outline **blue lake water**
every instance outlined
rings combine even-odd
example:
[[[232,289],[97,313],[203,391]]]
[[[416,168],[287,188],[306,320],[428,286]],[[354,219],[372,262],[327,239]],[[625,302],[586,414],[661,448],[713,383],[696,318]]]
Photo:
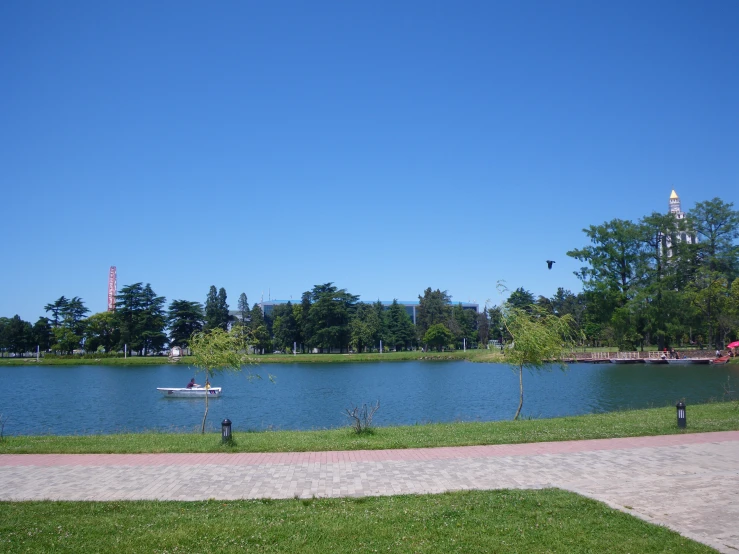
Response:
[[[512,419],[518,403],[518,376],[508,366],[497,364],[416,361],[338,364],[270,364],[255,368],[265,379],[249,381],[244,374],[224,374],[213,379],[213,386],[223,386],[223,397],[210,400],[208,428],[219,428],[222,419],[231,419],[235,430],[291,429],[303,430],[341,427],[349,424],[343,409],[380,400],[381,406],[373,422],[379,426],[454,421],[483,421]],[[156,387],[184,387],[194,373],[186,367],[172,365],[150,366],[38,366],[0,367],[0,412],[5,420],[5,435],[56,435],[109,433],[149,430],[190,432],[200,427],[205,400],[163,398]],[[735,390],[739,387],[739,366],[665,366],[597,364],[572,364],[566,372],[556,369],[550,372],[524,373],[524,417],[544,418],[638,408],[672,405],[684,398],[688,405],[722,397],[729,376]],[[275,376],[275,384],[266,379],[267,372]]]

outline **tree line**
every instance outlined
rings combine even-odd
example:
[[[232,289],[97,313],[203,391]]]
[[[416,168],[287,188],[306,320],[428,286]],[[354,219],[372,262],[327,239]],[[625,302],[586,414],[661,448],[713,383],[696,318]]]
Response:
[[[509,295],[505,305],[523,309],[533,305],[557,316],[570,315],[581,332],[585,344],[592,346],[616,346],[623,350],[638,350],[650,345],[661,349],[676,346],[684,346],[721,348],[739,337],[739,246],[735,243],[739,235],[739,211],[733,210],[733,204],[715,199],[698,203],[684,217],[654,212],[635,221],[616,219],[582,229],[590,244],[568,251],[567,255],[584,263],[575,274],[582,282],[583,291],[577,294],[560,287],[553,297],[536,296],[521,287]],[[489,325],[506,340],[500,306],[488,310]]]
[[[398,350],[417,348],[462,348],[464,344],[487,346],[490,339],[504,342],[511,339],[501,315],[509,307],[529,310],[532,305],[556,316],[570,316],[588,346],[617,346],[624,350],[687,345],[722,347],[739,336],[739,212],[718,198],[694,205],[685,218],[654,212],[634,222],[617,218],[583,230],[590,244],[567,251],[567,255],[584,263],[576,273],[584,288],[577,294],[560,287],[552,297],[537,296],[521,287],[512,292],[503,305],[488,307],[477,314],[453,303],[449,292],[427,288],[419,297],[415,325],[401,304],[368,303],[331,283],[320,284],[303,293],[299,302],[276,305],[265,315],[258,303],[250,306],[245,293],[240,294],[234,315],[229,309],[225,288],[210,287],[204,303],[175,299],[166,307],[166,298],[156,295],[149,284],[135,283],[118,290],[115,311],[90,315],[81,298],[63,296],[43,307],[48,315],[31,324],[18,317],[0,319],[0,352],[24,353],[38,348],[63,353],[78,351],[111,353],[126,348],[141,355],[161,352],[165,347],[186,346],[194,332],[218,328],[234,332],[256,352],[287,351],[366,351],[380,348]]]
[[[737,336],[739,329],[739,248],[736,243],[739,233],[739,212],[733,209],[733,204],[715,199],[698,203],[682,218],[655,212],[635,222],[617,219],[583,229],[590,243],[585,247],[569,251],[567,255],[585,264],[576,274],[583,283],[582,313],[577,316],[586,336],[592,343],[613,344],[625,349],[633,349],[656,344],[660,349],[673,345],[691,344],[721,348]]]
[[[420,295],[415,325],[403,306],[394,300],[390,306],[359,301],[359,297],[331,283],[317,285],[303,294],[299,302],[274,305],[270,313],[265,314],[257,302],[250,308],[245,292],[239,296],[235,312],[230,312],[225,289],[211,286],[204,303],[185,300],[173,300],[166,307],[166,299],[156,294],[150,284],[137,283],[120,288],[116,298],[115,310],[90,315],[82,299],[62,297],[44,306],[47,316],[43,316],[33,325],[17,316],[0,319],[0,352],[20,354],[39,350],[66,354],[82,351],[104,354],[126,351],[143,356],[162,353],[165,349],[178,346],[187,348],[194,333],[216,329],[228,330],[256,352],[291,351],[296,348],[300,351],[339,352],[377,350],[381,344],[384,350],[402,350],[426,346],[436,348],[448,347],[452,348],[487,340],[486,317],[453,304],[447,291],[427,289]]]

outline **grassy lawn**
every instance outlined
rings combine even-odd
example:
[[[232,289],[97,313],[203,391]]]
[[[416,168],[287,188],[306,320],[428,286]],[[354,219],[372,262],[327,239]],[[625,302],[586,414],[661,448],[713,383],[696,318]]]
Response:
[[[554,489],[537,491],[513,490],[459,492],[436,495],[266,501],[155,502],[34,502],[0,503],[0,552],[229,552],[234,550],[293,553],[368,552],[522,552],[573,553],[584,552],[633,553],[667,552],[706,553],[714,551],[662,527],[655,526],[578,495]]]
[[[365,434],[356,435],[347,428],[329,430],[241,432],[234,429],[235,444],[231,446],[220,445],[220,433],[153,433],[67,436],[9,436],[0,441],[0,453],[146,453],[169,452],[281,452],[408,448],[518,443],[674,434],[681,432],[676,425],[676,412],[674,406],[652,409],[624,411],[563,418],[513,421],[429,424],[412,426],[378,427]],[[687,410],[688,432],[739,430],[739,402],[717,402],[700,405],[689,405]]]

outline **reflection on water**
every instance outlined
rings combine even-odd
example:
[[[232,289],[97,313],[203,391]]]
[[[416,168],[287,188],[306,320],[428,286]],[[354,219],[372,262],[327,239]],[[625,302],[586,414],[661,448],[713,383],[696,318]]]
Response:
[[[225,388],[222,398],[210,400],[209,426],[217,428],[223,418],[232,419],[235,429],[315,429],[345,426],[348,422],[343,409],[380,400],[381,406],[373,421],[378,425],[401,425],[434,422],[511,419],[518,403],[518,377],[507,365],[418,361],[344,364],[272,364],[259,369],[276,376],[275,385],[266,379],[249,381],[244,374],[226,374],[215,378],[213,384]],[[158,366],[51,366],[0,367],[0,412],[6,420],[5,435],[40,434],[88,434],[146,430],[191,431],[199,428],[204,410],[204,399],[165,399],[156,391],[156,387],[184,386],[194,374],[186,367],[166,365]],[[590,364],[574,364],[565,372],[556,370],[524,374],[524,415],[541,418],[611,411],[620,409],[672,405],[683,398],[690,404],[721,397],[728,377],[739,384],[739,369],[735,366],[685,366]]]

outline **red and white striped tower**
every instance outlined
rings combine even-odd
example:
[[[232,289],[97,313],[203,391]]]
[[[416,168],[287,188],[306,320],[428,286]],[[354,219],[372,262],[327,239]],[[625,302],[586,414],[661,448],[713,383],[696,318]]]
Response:
[[[116,298],[117,284],[116,267],[111,265],[109,272],[108,287],[108,311],[115,311],[115,304]]]

